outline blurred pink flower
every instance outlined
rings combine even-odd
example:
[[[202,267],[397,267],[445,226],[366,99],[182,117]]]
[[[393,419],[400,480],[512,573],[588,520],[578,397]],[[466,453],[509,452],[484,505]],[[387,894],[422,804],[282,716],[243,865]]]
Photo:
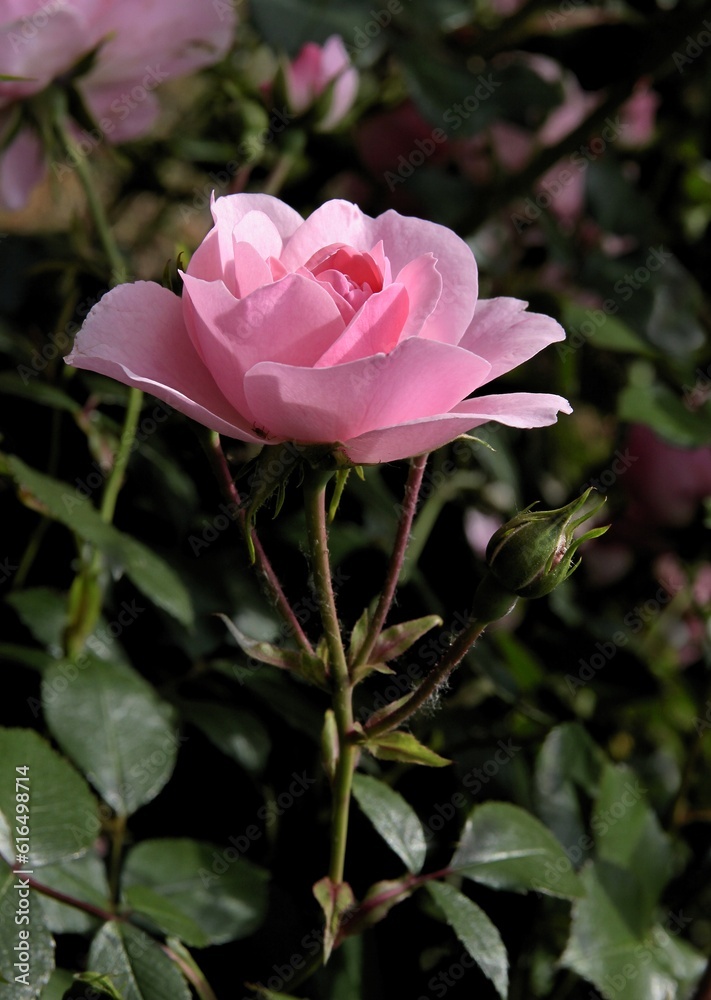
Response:
[[[155,91],[163,81],[180,77],[219,60],[231,46],[236,19],[234,6],[227,2],[219,5],[198,0],[185,0],[177,5],[169,0],[40,0],[7,0],[0,25],[0,65],[4,74],[24,79],[0,81],[0,143],[11,141],[0,157],[0,201],[10,209],[20,208],[45,172],[44,155],[37,132],[17,117],[23,102],[72,72],[77,63],[98,47],[97,59],[85,74],[73,81],[99,128],[93,130],[94,145],[104,139],[115,144],[143,135],[152,127],[160,111]]]
[[[331,446],[353,465],[386,462],[427,452],[490,420],[517,427],[543,426],[555,422],[558,411],[571,412],[568,402],[555,394],[522,392],[470,397],[479,388],[565,336],[552,318],[525,311],[526,303],[509,297],[477,301],[477,265],[467,244],[446,227],[389,211],[373,220],[347,201],[329,201],[305,220],[286,204],[268,195],[235,194],[213,202],[214,227],[193,256],[185,275],[183,298],[153,282],[126,284],[113,289],[92,309],[66,361],[147,390],[203,424],[230,437],[262,445],[290,441]]]
[[[284,70],[287,101],[291,110],[298,114],[303,114],[316,104],[319,98],[331,88],[329,100],[319,119],[317,126],[319,131],[329,131],[340,123],[354,104],[359,86],[359,74],[353,66],[340,36],[334,34],[321,46],[311,42],[305,44],[295,59],[287,63]]]
[[[475,508],[468,508],[464,516],[464,529],[467,540],[473,551],[480,559],[484,560],[488,543],[495,532],[503,525],[504,521],[501,516],[483,513]]]
[[[632,503],[630,519],[636,518],[648,523],[673,527],[683,527],[691,523],[702,500],[711,495],[711,446],[689,449],[671,445],[658,436],[647,426],[633,424],[629,429],[626,442],[627,453],[636,457],[621,481]]]

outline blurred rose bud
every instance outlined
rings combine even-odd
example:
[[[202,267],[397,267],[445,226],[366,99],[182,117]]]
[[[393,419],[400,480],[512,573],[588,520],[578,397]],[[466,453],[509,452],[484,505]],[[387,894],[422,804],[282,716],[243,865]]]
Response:
[[[283,75],[287,103],[294,114],[301,115],[315,107],[317,111],[317,130],[323,132],[331,130],[341,123],[354,104],[359,86],[359,74],[352,65],[341,36],[333,35],[321,46],[312,42],[305,44],[295,59],[284,66]]]

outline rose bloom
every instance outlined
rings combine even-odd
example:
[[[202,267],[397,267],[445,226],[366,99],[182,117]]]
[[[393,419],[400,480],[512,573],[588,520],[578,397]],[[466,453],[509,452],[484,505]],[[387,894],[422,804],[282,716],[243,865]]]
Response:
[[[211,429],[249,443],[330,444],[344,462],[369,465],[425,453],[492,419],[517,428],[553,424],[559,411],[570,412],[568,401],[554,394],[523,392],[466,397],[565,335],[560,325],[547,316],[526,312],[524,302],[509,297],[477,301],[477,268],[469,246],[446,227],[389,211],[373,220],[348,201],[327,201],[306,220],[274,196],[236,193],[213,201],[214,227],[193,256],[184,276],[183,298],[152,281],[121,285],[107,293],[90,312],[66,362],[146,390]]]
[[[184,0],[179,4],[165,0],[10,0],[3,5],[0,17],[0,66],[3,74],[25,79],[0,81],[0,148],[13,132],[22,102],[69,74],[79,61],[100,46],[93,66],[74,82],[97,125],[89,146],[105,138],[113,144],[144,135],[154,124],[160,109],[154,91],[162,81],[185,75],[219,60],[231,47],[236,17],[229,0],[219,4],[196,0]],[[20,208],[46,171],[39,135],[24,123],[0,157],[0,202],[12,209]]]
[[[321,46],[312,42],[305,44],[293,61],[287,63],[284,68],[284,78],[287,101],[291,110],[300,115],[308,111],[331,86],[330,99],[317,124],[318,131],[329,131],[340,123],[352,106],[357,96],[359,85],[359,74],[352,64],[340,35],[333,35]]]

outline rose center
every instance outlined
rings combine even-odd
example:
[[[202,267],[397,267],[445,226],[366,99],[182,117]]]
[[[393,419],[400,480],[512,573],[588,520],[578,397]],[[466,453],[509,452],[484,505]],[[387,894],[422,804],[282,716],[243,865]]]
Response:
[[[373,257],[368,252],[359,252],[345,245],[335,244],[318,251],[304,266],[320,283],[327,284],[356,311],[373,293],[381,291],[383,287],[383,276]]]

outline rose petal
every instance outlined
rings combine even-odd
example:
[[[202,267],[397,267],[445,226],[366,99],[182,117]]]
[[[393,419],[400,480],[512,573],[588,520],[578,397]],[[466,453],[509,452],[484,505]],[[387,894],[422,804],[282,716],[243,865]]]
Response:
[[[559,411],[568,414],[572,412],[572,407],[566,399],[556,394],[517,392],[477,397],[465,400],[452,407],[451,413],[466,413],[477,418],[478,423],[493,420],[511,427],[526,428],[545,426],[556,422]]]
[[[341,336],[324,354],[316,363],[315,367],[319,368],[336,365],[377,354],[389,354],[397,344],[408,317],[409,309],[408,293],[402,285],[392,284],[388,288],[366,300],[350,324]]]
[[[256,421],[280,438],[285,435],[297,441],[319,443],[347,441],[368,431],[447,410],[486,380],[489,370],[488,362],[456,347],[411,338],[399,344],[391,354],[365,358],[328,368],[307,368],[268,363],[256,365],[245,377],[245,395]]]
[[[314,364],[343,331],[343,322],[333,301],[317,282],[298,275],[289,275],[280,281],[260,287],[243,299],[235,299],[222,282],[206,282],[185,274],[183,302],[187,327],[197,350],[228,400],[250,420],[251,415],[244,391],[243,381],[248,370],[260,361],[278,361],[284,364]]]
[[[270,267],[254,246],[248,242],[238,242],[237,237],[240,230],[240,225],[233,231],[234,249],[234,293],[238,298],[243,298],[261,286],[272,283],[272,275]]]
[[[295,270],[309,261],[313,255],[332,244],[346,245],[360,251],[369,251],[380,238],[371,238],[369,234],[373,220],[363,214],[357,206],[343,200],[336,199],[325,203],[314,211],[301,225],[286,242],[281,257],[282,262],[290,270]]]
[[[473,321],[459,345],[484,357],[492,364],[491,380],[510,371],[552,343],[565,339],[565,330],[549,316],[525,311],[527,306],[525,301],[509,297],[500,297],[487,300],[478,300]]]
[[[528,428],[548,425],[556,422],[558,412],[570,413],[572,409],[566,400],[556,395],[529,393],[516,393],[465,400],[449,412],[371,431],[345,443],[344,452],[353,464],[374,464],[393,461],[432,451],[479,426],[492,420],[511,426]]]
[[[432,254],[426,254],[410,262],[401,269],[395,280],[406,287],[409,300],[409,314],[401,335],[401,339],[415,335],[429,336],[422,333],[427,320],[434,310],[441,295],[443,285],[442,278],[437,268],[437,263]]]
[[[139,281],[134,284],[120,285],[105,295],[90,311],[70,353],[65,359],[68,364],[112,377],[123,383],[143,389],[195,420],[216,431],[241,440],[262,443],[243,418],[225,399],[194,349],[184,325],[180,298],[156,283]]]
[[[43,150],[36,133],[27,127],[20,130],[14,141],[0,156],[0,203],[12,210],[19,210],[26,204],[33,189],[45,175],[45,166]]]

